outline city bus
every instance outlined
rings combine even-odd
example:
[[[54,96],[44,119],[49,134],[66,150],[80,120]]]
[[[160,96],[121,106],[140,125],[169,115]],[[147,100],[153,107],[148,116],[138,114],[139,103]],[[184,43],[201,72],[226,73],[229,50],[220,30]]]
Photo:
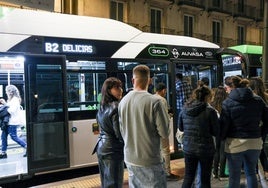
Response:
[[[245,55],[244,56],[244,60],[243,62],[240,55],[224,55],[222,59],[223,59],[223,66],[224,76],[239,75],[240,75],[245,78],[254,77],[259,76],[257,77],[261,77],[262,73],[262,51],[263,47],[262,46],[254,45],[240,45],[236,46],[232,46],[227,48],[232,49],[240,52]]]
[[[30,178],[38,175],[60,171],[64,171],[97,165],[97,156],[91,154],[98,138],[99,128],[95,118],[99,103],[99,98],[102,85],[105,79],[112,76],[119,78],[123,84],[123,89],[125,93],[132,88],[132,70],[136,65],[145,64],[150,68],[153,81],[150,92],[154,92],[153,86],[160,82],[167,84],[167,101],[174,114],[170,121],[170,148],[173,154],[179,154],[181,151],[174,136],[177,129],[177,122],[175,76],[180,71],[195,89],[199,80],[204,77],[210,78],[210,87],[216,87],[223,83],[223,72],[221,55],[222,49],[216,44],[195,38],[183,36],[148,33],[143,32],[125,23],[110,19],[71,15],[32,10],[28,10],[0,7],[0,98],[6,99],[5,87],[10,84],[17,86],[21,94],[22,100],[22,105],[26,115],[26,126],[17,128],[20,136],[27,141],[27,158],[22,157],[22,148],[9,140],[7,158],[1,159],[0,168],[6,170],[1,170],[0,177],[0,183],[13,182]]]

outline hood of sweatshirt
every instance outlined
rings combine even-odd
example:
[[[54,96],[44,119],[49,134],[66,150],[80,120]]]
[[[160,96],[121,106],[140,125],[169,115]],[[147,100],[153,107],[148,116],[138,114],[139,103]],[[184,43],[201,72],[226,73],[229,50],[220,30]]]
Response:
[[[194,100],[196,101],[194,101],[185,108],[185,111],[187,115],[192,116],[197,116],[206,109],[207,105],[207,103],[198,101]]]
[[[246,102],[251,99],[252,99],[254,95],[251,89],[249,88],[237,88],[235,89],[234,89],[230,92],[229,97],[230,98],[233,100],[240,102]]]

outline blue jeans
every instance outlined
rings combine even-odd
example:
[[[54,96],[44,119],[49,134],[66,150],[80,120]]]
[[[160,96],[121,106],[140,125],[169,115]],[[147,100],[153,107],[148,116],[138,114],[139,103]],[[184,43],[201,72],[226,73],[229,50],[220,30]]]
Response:
[[[98,160],[100,175],[101,180],[102,188],[122,188],[123,186],[124,165],[124,160],[122,159],[107,159],[103,158],[100,156],[98,156]]]
[[[129,176],[129,188],[167,188],[166,175],[163,164],[155,165],[147,167],[135,166],[128,164],[127,165]]]
[[[8,134],[10,135],[11,139],[17,143],[24,148],[26,148],[26,141],[25,143],[22,139],[18,138],[17,133],[17,126],[15,125],[9,125],[7,131],[2,131],[1,137],[2,143],[2,152],[6,153],[7,149],[7,144],[8,146],[7,139]]]
[[[194,155],[184,154],[185,166],[185,174],[184,181],[182,187],[183,188],[191,188],[194,182],[195,178],[196,175],[197,177],[198,185],[196,186],[203,188],[210,188],[211,186],[211,174],[213,159],[213,154],[212,156],[200,157]]]
[[[258,187],[258,184],[256,174],[256,167],[260,153],[260,150],[249,150],[238,153],[226,153],[229,171],[229,188],[235,188],[240,187],[240,180],[242,164],[243,164],[246,177],[247,183],[248,188],[254,188]]]

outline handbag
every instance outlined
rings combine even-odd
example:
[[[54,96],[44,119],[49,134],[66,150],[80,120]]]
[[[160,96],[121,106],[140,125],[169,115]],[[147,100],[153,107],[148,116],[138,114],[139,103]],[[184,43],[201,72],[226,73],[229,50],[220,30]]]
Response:
[[[178,142],[178,143],[182,144],[184,135],[184,132],[183,132],[178,129],[177,130],[176,134],[176,138]]]
[[[25,111],[21,105],[20,108],[18,112],[19,120],[19,125],[22,126],[26,126],[26,115]]]

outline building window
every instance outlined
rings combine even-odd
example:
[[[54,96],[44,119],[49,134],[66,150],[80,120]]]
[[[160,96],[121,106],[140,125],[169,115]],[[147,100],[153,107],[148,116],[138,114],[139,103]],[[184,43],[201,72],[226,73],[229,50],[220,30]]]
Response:
[[[220,8],[221,6],[221,0],[213,0],[212,3],[213,7],[215,7]]]
[[[239,13],[244,13],[245,9],[244,11],[245,8],[245,5],[244,0],[238,0],[238,8],[237,6],[238,10]]]
[[[245,27],[243,26],[238,26],[237,29],[237,43],[238,45],[246,43],[245,42]]]
[[[110,18],[116,20],[123,22],[123,12],[124,4],[122,2],[116,1],[111,1],[110,4]]]
[[[194,20],[193,16],[185,15],[184,15],[184,36],[188,36],[193,37],[193,18]]]
[[[213,21],[212,26],[212,32],[213,42],[218,44],[221,42],[220,38],[221,40],[221,22],[219,21]]]
[[[63,7],[62,10],[64,13],[69,14],[73,14],[78,15],[78,2],[74,0],[64,0],[61,2]]]
[[[152,8],[151,11],[151,23],[150,32],[155,33],[161,33],[161,22],[162,12],[161,10]]]

